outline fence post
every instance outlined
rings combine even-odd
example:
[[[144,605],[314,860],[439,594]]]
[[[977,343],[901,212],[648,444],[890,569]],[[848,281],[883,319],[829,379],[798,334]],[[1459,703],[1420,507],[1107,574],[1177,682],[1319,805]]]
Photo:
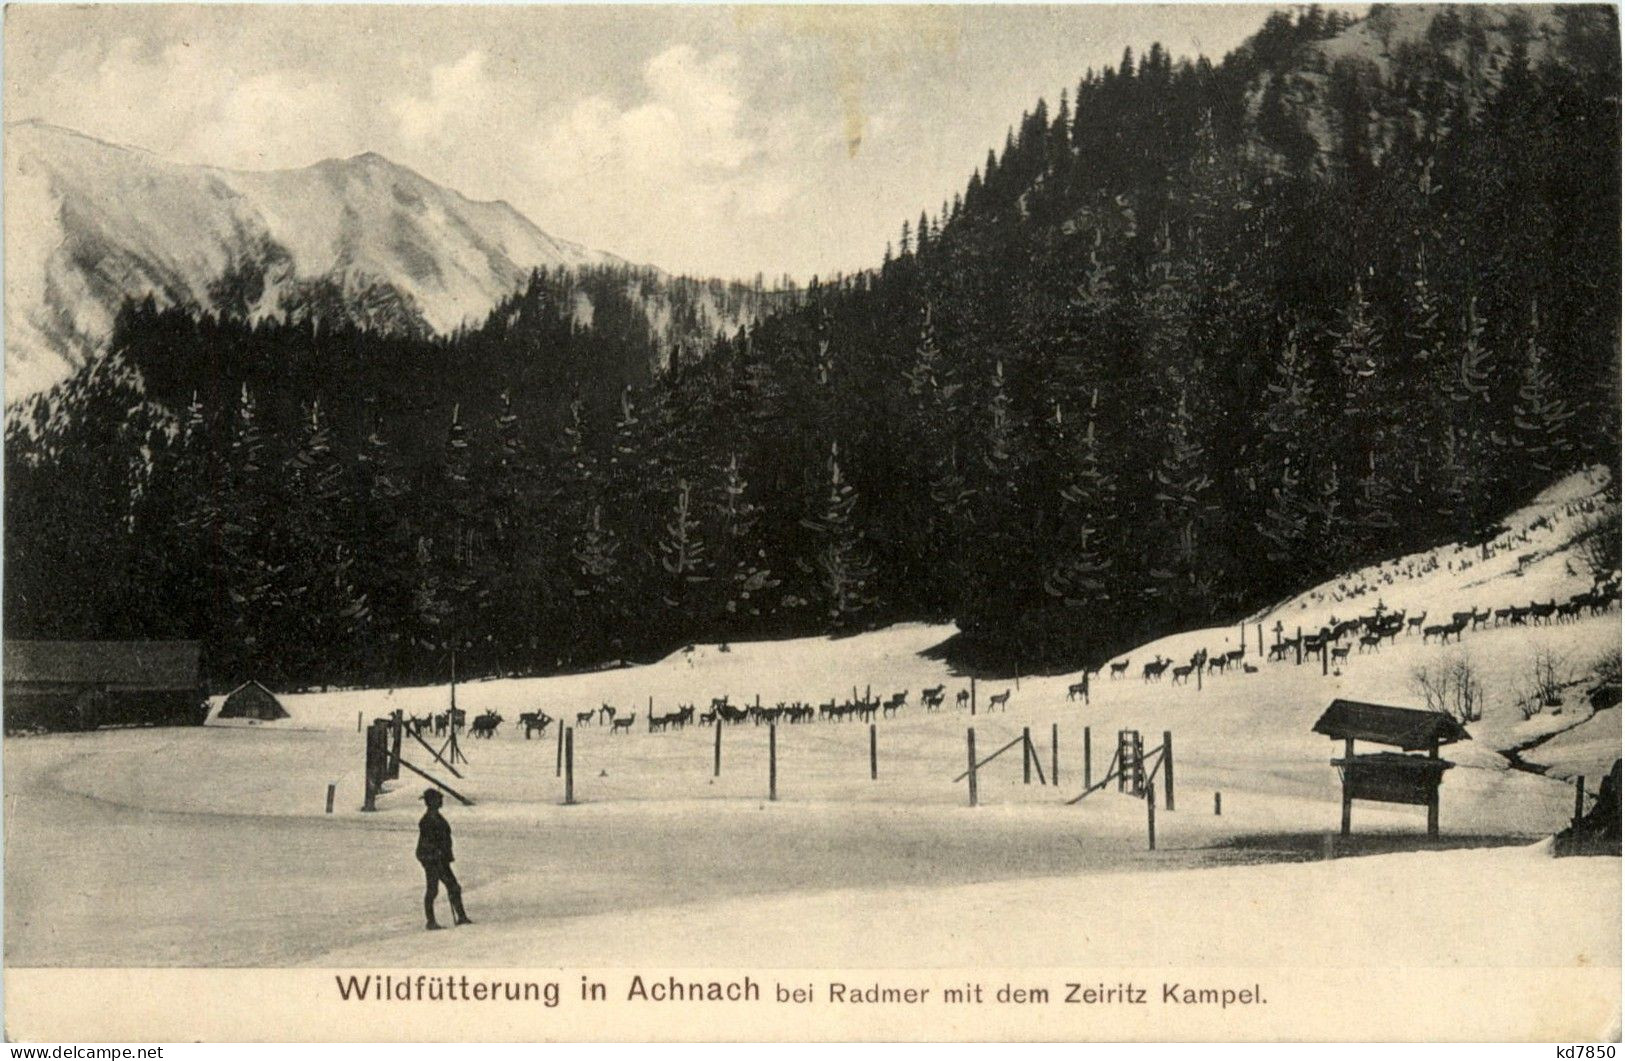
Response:
[[[1221,816],[1222,812],[1221,807],[1221,793],[1215,790],[1214,797],[1214,812],[1215,816]]]
[[[392,732],[391,739],[389,777],[394,779],[399,777],[400,752],[402,740],[403,722],[402,711],[398,709],[392,714]]]
[[[877,780],[878,776],[877,767],[877,745],[876,726],[873,722],[869,724],[869,760],[871,776],[871,780]]]
[[[977,707],[977,699],[976,678],[972,675],[970,690],[971,695],[970,704],[971,716],[975,718]]]
[[[1058,723],[1052,723],[1051,743],[1052,761],[1051,782],[1053,786],[1058,787],[1060,783],[1058,773],[1059,769],[1058,738]]]
[[[565,805],[571,805],[575,804],[573,786],[573,726],[565,731],[564,744]]]
[[[722,731],[724,722],[720,715],[713,721],[714,733],[713,778],[720,777],[720,771],[722,744]]]
[[[1082,676],[1083,694],[1085,705],[1088,706],[1090,701],[1089,680],[1089,672],[1086,666]]]
[[[325,814],[333,814],[336,791],[336,782],[330,782],[327,787]]]
[[[770,765],[769,776],[769,801],[776,801],[777,795],[776,742],[776,723],[769,723],[769,753]]]
[[[1297,627],[1297,636],[1295,644],[1296,656],[1295,666],[1301,666],[1302,660],[1302,643],[1303,633],[1301,625]]]
[[[362,810],[368,812],[376,811],[376,797],[381,783],[387,770],[387,737],[383,726],[376,724],[367,729],[365,734],[364,801]]]
[[[1147,786],[1146,799],[1148,838],[1148,849],[1152,851],[1156,850],[1155,809],[1155,795],[1154,786]]]
[[[357,716],[357,732],[363,732],[363,712],[358,711]]]
[[[1171,731],[1164,731],[1163,771],[1165,794],[1165,809],[1170,811],[1174,810],[1174,758]]]
[[[1203,671],[1205,668],[1205,660],[1203,660],[1195,667],[1198,691],[1202,691]]]
[[[1086,792],[1092,786],[1091,735],[1090,727],[1085,726],[1084,731],[1083,742],[1084,788]]]
[[[1330,646],[1328,642],[1323,638],[1320,644],[1320,654],[1322,662],[1322,673],[1324,677],[1328,674],[1329,664]]]
[[[1581,819],[1583,815],[1583,800],[1584,794],[1583,785],[1585,780],[1583,775],[1576,777],[1575,784],[1575,795],[1573,821],[1577,824]]]
[[[557,744],[556,751],[556,778],[562,776],[563,772],[565,732],[566,726],[561,717],[556,735]]]
[[[1035,754],[1032,745],[1029,727],[1024,727],[1022,738],[1024,748],[1023,765],[1023,785],[1030,784],[1031,780],[1031,770],[1032,760]]]
[[[977,786],[975,740],[974,727],[967,728],[968,790],[968,805],[973,808],[977,806]]]
[[[1262,659],[1265,655],[1264,640],[1262,624],[1261,622],[1257,624],[1258,651],[1257,655]]]
[[[1245,635],[1245,621],[1240,624],[1240,647],[1242,655],[1241,658],[1245,659],[1246,655],[1247,639]]]

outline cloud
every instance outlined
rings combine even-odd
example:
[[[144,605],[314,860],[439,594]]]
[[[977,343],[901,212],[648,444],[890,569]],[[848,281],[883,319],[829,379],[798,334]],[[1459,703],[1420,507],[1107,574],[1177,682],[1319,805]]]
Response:
[[[409,143],[423,144],[443,142],[467,131],[480,116],[489,114],[499,103],[501,96],[497,86],[486,74],[484,53],[472,49],[455,62],[437,65],[431,69],[426,94],[402,97],[391,105],[402,138]]]
[[[637,95],[623,104],[602,95],[589,95],[552,112],[540,126],[530,158],[531,169],[553,202],[568,203],[571,213],[589,212],[632,235],[625,250],[635,256],[656,253],[654,240],[639,241],[639,232],[659,232],[662,247],[681,246],[676,257],[699,259],[704,242],[746,220],[781,215],[794,200],[806,180],[797,170],[793,147],[801,127],[797,114],[780,109],[768,123],[765,110],[755,108],[737,56],[727,53],[704,56],[692,45],[678,43],[646,61]]]
[[[356,150],[354,111],[345,93],[335,84],[284,70],[245,74],[229,57],[206,45],[179,41],[155,50],[134,37],[124,37],[102,50],[90,47],[64,53],[57,62],[50,120],[102,138],[143,147],[178,160],[241,168],[292,165]]]

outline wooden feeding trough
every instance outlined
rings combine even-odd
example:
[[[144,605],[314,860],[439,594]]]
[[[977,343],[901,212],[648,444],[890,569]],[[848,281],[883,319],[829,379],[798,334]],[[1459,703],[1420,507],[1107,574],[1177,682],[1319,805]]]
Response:
[[[1455,764],[1439,758],[1438,749],[1442,745],[1471,738],[1463,726],[1452,717],[1439,712],[1338,699],[1333,701],[1312,728],[1314,732],[1345,741],[1344,757],[1330,760],[1340,771],[1342,783],[1341,835],[1351,834],[1351,807],[1354,799],[1424,806],[1428,807],[1428,836],[1439,835],[1439,788],[1444,772]],[[1400,748],[1399,752],[1354,753],[1355,740]],[[1427,755],[1405,754],[1425,750]]]

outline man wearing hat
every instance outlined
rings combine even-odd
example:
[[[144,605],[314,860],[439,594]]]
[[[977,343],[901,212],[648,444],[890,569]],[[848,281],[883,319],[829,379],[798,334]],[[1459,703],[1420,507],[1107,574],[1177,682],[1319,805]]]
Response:
[[[423,866],[426,878],[424,905],[427,930],[437,930],[443,928],[436,921],[434,907],[440,884],[444,882],[456,926],[472,923],[463,909],[461,887],[451,868],[453,857],[451,830],[449,824],[439,811],[444,798],[437,789],[425,789],[422,797],[426,810],[419,823],[420,834],[415,856]]]

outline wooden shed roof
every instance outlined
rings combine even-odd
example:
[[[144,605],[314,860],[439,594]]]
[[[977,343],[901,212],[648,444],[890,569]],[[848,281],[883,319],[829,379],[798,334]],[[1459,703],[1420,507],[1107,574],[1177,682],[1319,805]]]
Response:
[[[1420,750],[1471,738],[1465,728],[1453,718],[1440,712],[1338,699],[1333,701],[1312,728],[1313,732],[1322,733],[1334,739],[1353,739],[1394,746],[1406,751]]]
[[[194,641],[94,641],[90,642],[5,640],[3,647],[4,684],[87,684],[137,687],[146,689],[189,690],[198,687],[200,644]]]

